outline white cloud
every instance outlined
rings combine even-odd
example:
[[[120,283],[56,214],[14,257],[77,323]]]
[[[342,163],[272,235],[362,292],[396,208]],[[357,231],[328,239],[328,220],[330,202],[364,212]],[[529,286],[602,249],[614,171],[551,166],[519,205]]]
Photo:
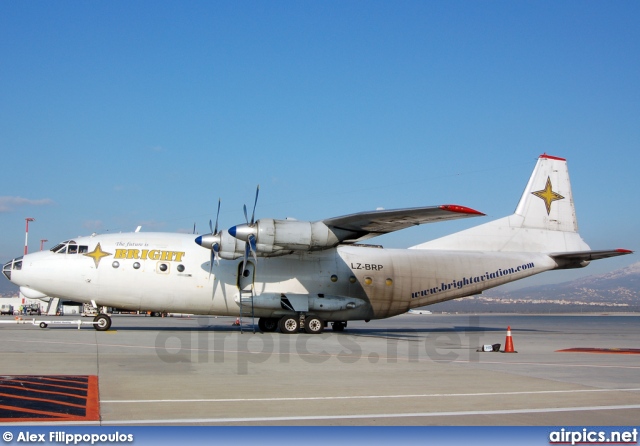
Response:
[[[54,203],[52,199],[29,199],[20,197],[0,196],[0,213],[6,213],[14,211],[16,207],[25,206],[37,206],[50,205]]]

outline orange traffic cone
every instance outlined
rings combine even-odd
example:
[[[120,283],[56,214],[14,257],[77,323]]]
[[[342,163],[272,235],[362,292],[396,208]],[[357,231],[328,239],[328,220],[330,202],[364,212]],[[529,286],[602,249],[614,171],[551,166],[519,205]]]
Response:
[[[240,321],[239,318],[236,318],[236,320],[234,324],[232,325],[238,326],[240,325]]]
[[[505,344],[505,348],[503,352],[504,353],[518,353],[514,349],[510,326],[508,326]]]

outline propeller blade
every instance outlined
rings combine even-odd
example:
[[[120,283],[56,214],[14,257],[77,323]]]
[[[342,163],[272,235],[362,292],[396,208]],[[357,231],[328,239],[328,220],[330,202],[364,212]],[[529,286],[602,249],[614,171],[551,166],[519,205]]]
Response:
[[[257,187],[255,199],[254,204],[251,221],[250,223],[251,227],[254,223],[255,219],[255,211],[258,199],[259,191],[259,184]]]
[[[246,270],[246,266],[248,259],[250,253],[254,259],[255,263],[257,263],[257,242],[255,234],[249,234],[246,240],[245,245],[244,256],[242,266],[242,274]],[[253,228],[255,221],[255,212],[257,204],[259,193],[259,184],[256,190],[256,194],[253,207],[251,220],[249,222],[246,204],[242,206],[243,208],[245,219],[249,228]],[[234,228],[230,228],[229,232],[232,236],[236,237],[236,232],[237,226],[232,227]],[[246,229],[248,228],[243,228],[242,232]]]
[[[193,230],[193,234],[197,233],[196,232],[196,223],[194,222]]]
[[[221,201],[219,197],[218,205],[215,228],[213,232],[215,236],[218,232],[218,223],[219,213],[220,211]]]
[[[209,279],[211,279],[211,273],[213,273],[213,262],[215,258],[215,254],[213,251],[213,249],[211,249],[211,256],[209,259]]]
[[[243,276],[246,269],[246,263],[247,265],[248,257],[250,252],[250,248],[249,243],[245,243],[245,249],[242,267],[242,272]]]
[[[212,224],[212,220],[209,220],[209,227],[212,235],[218,237],[214,239],[219,241],[213,243],[211,247],[210,264],[209,278],[211,278],[214,261],[217,267],[220,262],[220,257],[219,253],[220,249],[220,245],[219,243],[221,238],[218,234],[218,228],[219,216],[221,204],[221,199],[219,198],[218,202],[218,206],[216,216],[215,229]]]
[[[248,238],[247,243],[249,246],[250,251],[253,257],[255,262],[257,263],[257,253],[256,238],[252,233]]]

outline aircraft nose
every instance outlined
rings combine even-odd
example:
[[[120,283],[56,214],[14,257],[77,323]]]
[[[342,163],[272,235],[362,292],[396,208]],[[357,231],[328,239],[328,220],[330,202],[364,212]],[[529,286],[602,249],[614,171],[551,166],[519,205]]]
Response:
[[[3,273],[8,280],[12,281],[11,279],[12,271],[17,270],[21,270],[22,268],[22,256],[19,257],[14,259],[6,263],[3,267]]]

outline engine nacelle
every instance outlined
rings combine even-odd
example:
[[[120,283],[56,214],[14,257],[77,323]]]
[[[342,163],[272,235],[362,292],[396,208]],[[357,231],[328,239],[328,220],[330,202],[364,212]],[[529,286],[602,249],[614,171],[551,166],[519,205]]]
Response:
[[[313,251],[331,248],[339,244],[339,238],[321,221],[315,222],[288,220],[260,219],[253,226],[245,225],[239,225],[230,229],[228,233],[245,242],[251,234],[256,237],[256,250],[259,255],[267,256],[272,255],[280,255],[296,251]]]
[[[245,242],[233,237],[226,231],[222,231],[217,234],[207,234],[199,236],[194,241],[201,246],[208,249],[213,249],[214,245],[218,244],[218,253],[221,258],[227,260],[234,260],[244,256]]]
[[[260,219],[252,226],[245,224],[235,226],[226,231],[221,231],[217,234],[208,234],[200,236],[195,239],[196,243],[208,249],[212,249],[217,244],[219,257],[226,260],[233,260],[244,256],[245,245],[250,235],[256,237],[256,255],[262,257],[266,257],[286,255],[296,251],[314,251],[327,249],[337,246],[341,240],[321,221],[315,222],[288,220]]]

